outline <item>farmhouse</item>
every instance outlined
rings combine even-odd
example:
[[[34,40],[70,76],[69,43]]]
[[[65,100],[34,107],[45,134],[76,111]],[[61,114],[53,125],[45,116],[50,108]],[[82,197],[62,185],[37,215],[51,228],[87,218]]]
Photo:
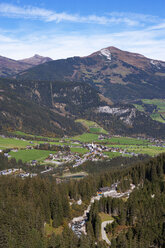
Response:
[[[97,195],[102,195],[107,192],[111,191],[111,188],[109,187],[102,187],[101,189],[100,187],[97,193]]]

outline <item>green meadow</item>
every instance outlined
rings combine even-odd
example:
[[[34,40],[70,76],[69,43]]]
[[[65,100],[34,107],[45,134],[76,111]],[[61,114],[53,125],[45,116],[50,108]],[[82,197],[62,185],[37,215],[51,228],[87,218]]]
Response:
[[[88,133],[83,133],[82,135],[78,135],[71,138],[73,140],[77,140],[81,142],[90,142],[99,141],[98,136],[98,134]]]
[[[89,149],[83,148],[79,147],[81,148],[75,147],[71,147],[71,152],[74,153],[85,154],[90,151],[87,150]]]
[[[126,145],[140,145],[149,144],[149,141],[145,140],[138,139],[134,138],[124,137],[111,137],[110,139],[106,140],[109,144],[112,144],[123,145],[121,144]]]
[[[157,107],[157,108],[151,115],[150,113],[150,117],[154,120],[164,123],[165,123],[165,99],[144,99],[141,101],[145,104],[152,105],[156,105]],[[138,104],[134,104],[134,106],[135,106],[137,110],[144,112],[145,112],[145,109],[143,105]]]
[[[20,150],[17,152],[12,152],[12,151],[8,153],[12,156],[10,157],[14,157],[18,162],[18,160],[22,160],[24,162],[29,162],[33,160],[42,161],[48,157],[50,153],[55,153],[51,151],[41,150],[31,149],[33,150]]]
[[[150,156],[155,156],[159,154],[160,153],[161,153],[165,152],[165,148],[161,147],[151,146],[135,146],[125,149],[129,152],[133,152],[137,154],[148,154]]]
[[[151,114],[151,118],[154,120],[164,123],[165,123],[165,99],[143,99],[143,101],[142,99],[143,103],[148,104],[152,104],[157,106],[157,111]]]
[[[110,159],[113,158],[117,157],[122,156],[122,154],[118,152],[104,152],[105,156],[106,154]]]
[[[89,133],[93,133],[104,134],[108,134],[108,132],[95,122],[83,119],[77,119],[76,122],[78,122],[85,126],[88,130]]]
[[[59,138],[53,138],[55,137],[50,138],[50,137],[41,136],[30,134],[20,131],[15,131],[11,134],[15,134],[21,136],[26,136],[39,139],[45,139],[50,140],[59,141]]]
[[[29,141],[17,140],[19,139],[11,138],[4,138],[0,136],[0,146],[2,149],[11,148],[24,148],[28,145],[30,145]]]

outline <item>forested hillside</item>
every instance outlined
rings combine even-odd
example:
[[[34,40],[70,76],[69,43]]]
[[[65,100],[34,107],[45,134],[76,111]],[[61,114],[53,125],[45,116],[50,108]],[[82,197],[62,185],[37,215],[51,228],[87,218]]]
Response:
[[[161,138],[165,136],[165,124],[152,120],[150,116],[145,113],[138,110],[133,105],[123,104],[114,104],[102,95],[90,85],[86,83],[66,82],[42,81],[28,81],[0,78],[0,125],[2,130],[19,130],[30,133],[48,136],[54,136],[75,135],[83,132],[87,130],[79,123],[75,123],[75,119],[82,118],[95,121],[112,134],[127,135],[140,135]]]
[[[165,241],[164,237],[165,223],[164,215],[165,211],[165,186],[164,182],[165,164],[165,155],[163,154],[155,158],[137,162],[123,169],[112,169],[97,175],[90,176],[80,181],[71,181],[67,183],[57,184],[52,180],[46,179],[41,179],[40,177],[24,179],[25,180],[8,177],[1,177],[0,184],[0,194],[1,198],[0,205],[0,247],[7,247],[11,248],[21,247],[33,248],[40,247],[46,248],[69,247],[106,247],[105,243],[100,241],[100,223],[98,215],[99,212],[104,212],[112,215],[115,219],[112,226],[106,228],[112,238],[112,247],[164,247]],[[78,199],[81,197],[82,200],[88,202],[91,196],[95,195],[99,187],[110,185],[115,181],[120,181],[120,190],[123,191],[129,186],[126,181],[135,184],[136,188],[126,202],[119,199],[103,198],[92,205],[87,224],[87,236],[77,237],[68,226],[68,222],[73,216],[73,210],[69,203],[70,199]],[[45,236],[44,226],[47,221],[48,224],[51,218],[53,221],[53,226],[56,228],[62,225],[64,231],[59,235]],[[0,157],[0,164],[2,167],[4,163],[8,163],[7,159],[2,154]]]
[[[140,99],[147,98],[151,99],[154,98],[164,98],[165,86],[165,62],[147,58],[143,55],[120,50],[120,49],[113,47],[107,47],[85,57],[73,57],[65,59],[56,60],[43,64],[20,73],[16,76],[18,79],[29,80],[41,80],[54,81],[75,82],[88,83],[92,85],[93,88],[97,88],[99,92],[110,99],[114,102],[128,102]]]

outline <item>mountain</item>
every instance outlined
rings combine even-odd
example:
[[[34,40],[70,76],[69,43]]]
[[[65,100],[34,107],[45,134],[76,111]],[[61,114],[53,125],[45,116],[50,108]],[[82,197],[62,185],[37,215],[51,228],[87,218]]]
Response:
[[[52,59],[48,57],[44,57],[36,54],[32,57],[20,60],[19,61],[19,62],[28,63],[26,64],[35,65],[33,66],[41,64],[48,62],[53,60]]]
[[[0,76],[3,77],[9,77],[14,76],[14,75],[30,68],[34,66],[53,60],[47,57],[43,57],[38,55],[34,55],[33,57],[27,59],[19,60],[15,60],[11,59],[1,56],[0,57]]]
[[[19,130],[41,134],[46,133],[60,135],[58,136],[78,134],[84,132],[84,127],[75,123],[75,119],[82,118],[95,121],[112,134],[129,135],[137,135],[157,137],[162,138],[165,134],[165,124],[152,120],[146,111],[140,111],[136,108],[141,99],[146,98],[164,98],[165,90],[165,62],[153,60],[147,58],[139,54],[122,51],[114,47],[108,47],[92,54],[86,57],[76,57],[52,61],[48,58],[44,58],[38,55],[22,61],[16,61],[22,65],[30,66],[26,62],[33,64],[33,68],[20,72],[16,75],[17,79],[12,78],[4,79],[0,79],[0,124],[2,129],[6,128],[8,129],[13,128]],[[44,63],[34,66],[35,63]],[[23,68],[18,66],[18,70]],[[48,59],[50,61],[44,62]]]
[[[142,55],[128,52],[120,50],[114,47],[108,47],[85,57],[75,57],[51,61],[22,72],[17,75],[17,79],[48,80],[59,80],[67,82],[72,81],[91,84],[93,88],[97,88],[102,95],[109,98],[114,102],[128,102],[136,99],[151,98],[164,98],[165,90],[165,62],[147,58]]]
[[[3,130],[22,130],[21,131],[49,136],[54,136],[74,135],[79,134],[85,131],[85,128],[80,124],[75,122],[75,114],[81,113],[82,109],[87,109],[93,107],[98,107],[100,104],[100,98],[96,91],[92,89],[90,85],[82,85],[79,83],[62,83],[56,82],[52,83],[33,81],[18,81],[11,79],[6,79],[0,78],[0,129]]]
[[[78,118],[81,118],[94,121],[112,134],[128,135],[133,136],[133,135],[157,137],[161,137],[165,136],[165,125],[161,123],[154,121],[145,113],[138,111],[133,105],[127,104],[114,104],[102,95],[88,83],[64,82],[29,80],[0,79],[0,126],[2,130],[19,130],[30,133],[52,136],[75,135],[87,131],[82,125],[74,121]]]
[[[32,66],[23,62],[21,62],[14,60],[1,56],[0,57],[0,76],[7,77],[8,77],[14,74],[18,73],[31,67]]]

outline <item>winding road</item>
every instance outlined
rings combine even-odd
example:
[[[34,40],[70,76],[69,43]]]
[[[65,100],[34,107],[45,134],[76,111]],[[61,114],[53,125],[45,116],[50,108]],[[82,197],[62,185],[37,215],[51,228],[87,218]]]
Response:
[[[107,224],[110,224],[114,221],[112,220],[108,221],[106,221],[102,222],[101,227],[101,232],[102,238],[107,244],[111,245],[111,243],[107,236],[105,229],[105,226],[106,228]]]

